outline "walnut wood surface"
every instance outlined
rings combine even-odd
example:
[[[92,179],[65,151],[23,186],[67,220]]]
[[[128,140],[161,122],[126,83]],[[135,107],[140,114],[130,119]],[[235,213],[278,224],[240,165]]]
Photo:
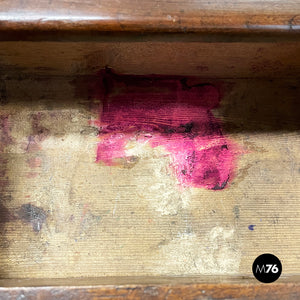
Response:
[[[191,0],[187,1],[179,0],[165,0],[161,1],[143,0],[138,1],[128,0],[119,1],[115,0],[95,1],[87,0],[81,1],[45,0],[41,1],[31,0],[27,1],[17,0],[2,0],[0,8],[0,31],[28,30],[33,31],[55,31],[60,30],[93,31],[124,31],[179,32],[261,32],[300,32],[300,2],[296,0],[279,1],[275,0],[250,0],[246,1],[242,0],[229,1],[223,0],[214,1],[200,0]]]
[[[272,284],[261,284],[254,281],[240,278],[223,280],[216,277],[213,283],[213,278],[203,278],[200,280],[196,278],[149,278],[128,278],[127,281],[132,283],[124,283],[124,279],[112,277],[103,281],[106,282],[101,284],[101,279],[69,279],[66,286],[62,280],[51,280],[47,283],[43,282],[34,282],[30,284],[27,282],[15,280],[5,281],[0,281],[0,285],[9,286],[14,285],[14,288],[4,287],[0,288],[0,298],[8,300],[13,299],[22,299],[31,300],[38,299],[43,300],[54,299],[62,299],[66,300],[73,299],[162,299],[168,300],[175,299],[208,299],[212,300],[217,299],[270,299],[277,300],[288,299],[299,299],[300,291],[300,284],[298,279],[289,278],[289,282],[276,282]]]
[[[268,42],[206,42],[160,41],[141,41],[123,40],[122,42],[116,41],[65,42],[51,41],[36,42],[28,41],[12,41],[0,43],[0,76],[12,78],[22,77],[32,74],[32,76],[44,76],[61,75],[65,76],[94,75],[103,68],[109,67],[121,74],[156,74],[188,76],[188,75],[206,78],[300,78],[300,42],[294,41],[284,42],[280,41]]]

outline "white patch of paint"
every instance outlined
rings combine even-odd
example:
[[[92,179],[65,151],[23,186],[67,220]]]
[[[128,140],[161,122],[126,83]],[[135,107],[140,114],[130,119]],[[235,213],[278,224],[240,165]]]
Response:
[[[178,275],[183,274],[195,274],[238,274],[241,256],[235,237],[235,232],[233,228],[229,229],[225,229],[222,227],[218,226],[211,229],[203,238],[199,238],[195,233],[184,233],[178,234],[178,236],[167,244],[160,247],[160,266],[157,266],[157,270],[161,273]]]
[[[149,199],[149,204],[154,210],[162,215],[176,215],[180,210],[185,209],[189,206],[191,198],[191,193],[190,189],[185,189],[181,188],[177,179],[173,174],[170,164],[170,157],[163,147],[157,147],[153,148],[146,144],[148,142],[139,142],[132,140],[127,143],[125,153],[129,156],[136,156],[144,160],[151,165],[151,182],[147,182],[145,186],[141,189],[140,193],[143,198],[147,198],[147,195],[151,195],[151,199]]]

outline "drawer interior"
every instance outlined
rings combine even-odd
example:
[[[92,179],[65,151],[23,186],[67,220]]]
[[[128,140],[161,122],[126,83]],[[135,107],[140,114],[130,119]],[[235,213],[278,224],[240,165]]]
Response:
[[[200,276],[252,278],[252,262],[261,253],[272,253],[279,257],[283,265],[282,281],[300,271],[299,250],[299,170],[299,107],[300,43],[295,41],[275,42],[254,42],[140,41],[126,42],[100,41],[96,42],[32,42],[4,41],[0,43],[0,94],[1,102],[0,175],[0,278],[12,280],[8,285],[17,285],[33,279],[53,283],[52,279],[69,280],[73,278],[112,278],[117,275],[123,283],[133,277],[154,278],[183,276],[191,283]],[[207,164],[211,167],[208,172],[201,171]]]

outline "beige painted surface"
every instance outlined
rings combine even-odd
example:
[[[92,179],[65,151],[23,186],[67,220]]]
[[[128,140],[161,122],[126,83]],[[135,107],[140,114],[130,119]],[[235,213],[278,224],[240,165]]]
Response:
[[[132,145],[131,151],[141,158],[133,166],[109,167],[95,161],[98,138],[96,129],[89,125],[89,120],[99,117],[90,109],[88,100],[74,95],[74,85],[70,78],[54,77],[42,80],[26,79],[18,81],[6,79],[6,85],[8,104],[1,106],[1,116],[8,116],[10,127],[10,141],[2,138],[1,169],[8,178],[8,183],[1,186],[2,202],[11,214],[11,221],[1,223],[0,264],[0,276],[11,278],[41,277],[45,278],[90,276],[131,275],[251,274],[252,261],[260,254],[272,252],[282,260],[284,274],[300,273],[299,248],[300,232],[299,147],[297,100],[299,93],[296,80],[263,81],[259,80],[227,80],[224,100],[214,114],[224,121],[224,132],[242,148],[238,162],[235,179],[227,189],[219,191],[191,188],[183,190],[179,188],[168,165],[170,161],[163,151]],[[48,216],[39,233],[30,225],[14,216],[21,205],[27,203],[43,208]],[[37,116],[42,116],[36,128],[31,124]],[[253,231],[248,229],[248,225],[255,225]],[[95,99],[94,107],[100,105]]]

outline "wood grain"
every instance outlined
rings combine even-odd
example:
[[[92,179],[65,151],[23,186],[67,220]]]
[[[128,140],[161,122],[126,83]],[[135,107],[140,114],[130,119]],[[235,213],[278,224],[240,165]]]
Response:
[[[245,152],[239,159],[236,177],[229,188],[218,192],[201,189],[178,191],[175,182],[167,174],[168,158],[161,152],[149,152],[132,167],[111,167],[95,163],[98,131],[88,123],[97,117],[101,101],[93,96],[93,77],[35,76],[23,74],[20,78],[5,78],[6,104],[2,104],[2,134],[1,171],[2,215],[6,216],[5,222],[1,222],[0,267],[1,278],[62,278],[75,277],[165,275],[233,274],[251,276],[251,267],[254,259],[261,253],[272,252],[282,260],[284,275],[295,274],[299,271],[299,150],[299,117],[298,103],[299,87],[297,79],[232,79],[222,80],[224,96],[220,107],[213,113],[223,121],[224,133],[235,141]],[[31,209],[41,222],[40,230],[20,213],[20,208],[28,208],[29,203],[35,207]],[[255,225],[253,232],[248,229],[248,225]],[[214,84],[221,80],[214,79]]]
[[[286,282],[277,282],[270,285],[264,285],[256,283],[250,280],[236,278],[234,281],[231,277],[226,279],[201,277],[203,278],[186,278],[182,277],[174,278],[167,278],[163,277],[154,279],[152,278],[127,278],[126,284],[123,279],[111,277],[113,278],[81,280],[83,279],[73,279],[69,286],[67,281],[55,280],[51,280],[47,283],[42,281],[33,281],[29,285],[27,281],[8,280],[0,282],[0,284],[5,287],[0,288],[0,297],[7,300],[24,298],[29,300],[38,299],[44,300],[51,299],[63,299],[67,300],[72,299],[142,299],[207,299],[272,299],[276,300],[287,299],[295,300],[299,298],[300,292],[300,285],[298,280],[291,278]],[[8,286],[15,286],[13,289]]]
[[[138,32],[142,31],[155,32],[227,32],[231,33],[238,32],[298,32],[300,28],[300,20],[299,15],[300,5],[298,0],[281,1],[271,0],[258,1],[254,0],[245,1],[241,0],[230,1],[220,0],[216,1],[198,0],[184,1],[180,0],[168,1],[170,0],[158,1],[144,0],[136,2],[131,0],[119,1],[115,0],[98,1],[50,0],[37,1],[3,0],[0,9],[1,31],[14,31],[18,30],[41,31],[73,30],[80,31],[115,31]]]
[[[297,40],[288,42],[279,40],[274,42],[235,42],[231,43],[221,42],[204,42],[194,41],[190,42],[157,40],[149,41],[128,41],[94,42],[19,42],[13,41],[0,43],[0,72],[7,77],[25,77],[29,74],[40,76],[60,75],[64,76],[93,75],[105,67],[111,67],[116,73],[141,75],[154,74],[193,76],[204,78],[300,78],[300,44]]]

